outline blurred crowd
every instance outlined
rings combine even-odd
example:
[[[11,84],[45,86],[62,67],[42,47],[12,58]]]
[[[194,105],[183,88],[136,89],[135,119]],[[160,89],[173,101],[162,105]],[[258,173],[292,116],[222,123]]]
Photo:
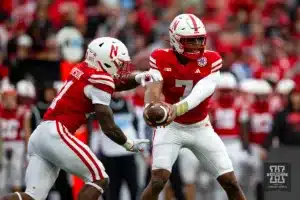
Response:
[[[0,190],[21,190],[25,181],[15,176],[22,176],[27,161],[25,156],[27,139],[40,121],[45,111],[61,86],[71,68],[83,59],[86,45],[94,38],[104,36],[116,37],[127,45],[134,68],[142,71],[149,69],[149,54],[156,48],[169,48],[168,35],[168,27],[173,18],[180,13],[194,13],[204,22],[208,35],[207,49],[217,50],[223,58],[222,72],[233,74],[236,84],[220,86],[212,104],[212,121],[216,129],[227,129],[240,123],[239,135],[254,132],[250,126],[261,125],[260,133],[265,134],[263,139],[249,141],[258,146],[258,160],[266,160],[268,148],[279,143],[290,145],[300,145],[300,138],[281,135],[286,131],[299,133],[300,115],[300,2],[295,0],[145,0],[0,0],[0,67],[1,89],[1,133],[2,143],[0,165],[1,173]],[[136,199],[149,178],[146,174],[151,162],[151,148],[142,156],[133,155],[117,147],[101,134],[101,130],[90,115],[86,124],[77,134],[85,142],[90,144],[104,164],[111,179],[111,187],[104,199],[111,200],[124,199],[124,193],[119,193],[123,181],[127,181],[127,187],[131,194],[131,199]],[[186,169],[182,162],[175,163],[170,184],[174,194],[167,189],[165,193],[165,199],[172,199],[173,194],[178,199],[216,199],[209,195],[220,189],[210,182],[211,177],[205,174],[200,166],[195,166],[193,170]],[[142,117],[144,88],[140,87],[135,90],[125,93],[115,94],[112,105],[118,125],[133,137],[152,138],[152,131],[144,122]],[[62,200],[71,199],[78,189],[76,183],[81,181],[62,172],[54,190],[59,192]],[[260,178],[248,181],[245,187],[249,189],[253,199],[263,200],[260,170],[261,166],[256,167]],[[216,109],[224,107],[234,109],[236,114],[242,119],[225,124],[233,114],[227,110],[223,118]],[[254,85],[253,79],[264,80],[260,88],[268,88],[260,92],[259,86],[251,90]],[[243,140],[240,145],[250,154],[251,149]],[[203,171],[199,175],[185,173],[190,171]],[[256,112],[262,114],[257,119],[251,115]],[[225,105],[217,103],[221,96],[221,102],[231,102]],[[261,100],[258,108],[253,106],[257,100]],[[20,165],[20,170],[10,167]],[[11,146],[10,141],[19,141]],[[4,168],[11,169],[5,173]],[[240,108],[248,112],[240,112]],[[237,157],[233,152],[233,160]],[[7,109],[17,113],[12,114]],[[183,187],[187,191],[185,196]],[[221,116],[220,122],[216,121]],[[21,149],[15,153],[15,149]],[[13,159],[13,155],[19,155]],[[230,82],[230,77],[226,82]]]

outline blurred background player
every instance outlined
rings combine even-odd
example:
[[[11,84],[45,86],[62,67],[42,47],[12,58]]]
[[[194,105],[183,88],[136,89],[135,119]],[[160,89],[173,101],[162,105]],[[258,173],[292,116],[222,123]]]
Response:
[[[263,152],[269,150],[272,144],[274,138],[278,138],[279,142],[279,146],[286,147],[292,147],[299,146],[300,142],[299,134],[300,132],[300,87],[298,83],[287,95],[287,103],[282,110],[275,115],[271,133],[270,134],[265,141],[263,146],[264,148]]]
[[[121,198],[124,194],[121,189],[125,186],[128,188],[131,200],[136,200],[138,197],[139,186],[138,185],[138,171],[136,162],[135,155],[131,152],[126,151],[125,149],[111,141],[107,136],[101,132],[101,127],[99,127],[98,132],[94,132],[97,136],[99,138],[98,142],[93,141],[94,145],[97,145],[98,152],[101,153],[100,159],[106,168],[107,173],[110,178],[110,183],[107,192],[104,196],[104,200],[121,200]],[[125,94],[119,93],[114,93],[111,100],[110,106],[114,114],[114,119],[116,123],[123,131],[128,137],[133,139],[140,138],[135,129],[133,125],[134,116],[132,104],[130,102],[128,98],[126,98]]]
[[[28,139],[30,135],[30,110],[26,107],[19,104],[17,100],[18,96],[16,91],[13,86],[8,85],[2,89],[1,98],[0,123],[0,127],[1,137],[3,141],[3,158],[2,167],[0,175],[1,189],[6,189],[11,192],[21,191],[24,181],[23,177],[24,173],[25,157],[27,147],[26,147]]]
[[[263,162],[266,158],[266,153],[263,151],[262,146],[264,144],[265,140],[271,131],[272,126],[273,122],[273,114],[270,108],[269,98],[272,93],[272,88],[268,82],[264,80],[257,79],[256,78],[248,88],[249,93],[254,94],[254,101],[248,109],[243,111],[244,112],[242,122],[242,136],[244,140],[248,142],[246,149],[248,152],[249,156],[245,164],[242,172],[243,178],[248,196],[255,193],[252,191],[256,191],[256,198],[259,200],[263,199],[264,194],[263,189],[262,180],[263,166]],[[249,196],[249,199],[253,199],[254,197]]]
[[[168,49],[158,49],[153,52],[150,57],[150,71],[158,77],[160,81],[150,84],[147,88],[145,96],[146,107],[144,113],[145,120],[151,125],[147,115],[147,108],[151,107],[151,103],[160,101],[161,94],[164,94],[165,101],[172,105],[167,123],[174,122],[164,128],[157,128],[154,135],[153,144],[153,152],[152,175],[150,182],[142,195],[141,199],[146,200],[157,199],[169,178],[171,171],[173,165],[178,156],[180,149],[184,147],[189,148],[196,156],[199,160],[219,182],[226,192],[229,199],[245,200],[245,197],[237,182],[230,159],[222,142],[211,126],[208,115],[209,100],[215,89],[220,75],[219,71],[222,66],[222,59],[218,53],[213,51],[209,51],[205,49],[206,41],[206,30],[201,20],[194,15],[190,14],[181,14],[174,18],[170,25],[169,30],[170,43],[172,48]]]
[[[242,162],[245,158],[245,152],[244,152],[240,134],[241,128],[242,114],[241,109],[237,102],[238,83],[235,77],[232,73],[226,72],[222,72],[217,86],[217,90],[212,104],[211,121],[215,131],[220,137],[224,143],[227,150],[229,156],[232,162],[236,177],[240,184],[242,184],[241,174]],[[226,195],[219,189],[221,188],[217,186],[219,192],[216,193],[215,199],[226,199]]]
[[[275,93],[277,95],[278,101],[275,111],[281,111],[288,103],[288,96],[293,89],[294,89],[296,84],[294,80],[288,79],[283,79],[278,82],[276,86],[274,94]]]
[[[23,105],[24,105],[30,108],[35,102],[36,98],[36,89],[32,81],[25,79],[24,79],[17,82],[16,87],[16,88],[18,95],[18,100],[22,106]]]

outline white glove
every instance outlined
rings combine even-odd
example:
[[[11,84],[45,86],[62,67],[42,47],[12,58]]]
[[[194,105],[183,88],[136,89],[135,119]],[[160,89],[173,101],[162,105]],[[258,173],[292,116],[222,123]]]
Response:
[[[128,151],[133,152],[142,152],[144,151],[143,144],[147,144],[151,142],[147,139],[137,139],[133,140],[127,139],[126,143],[122,146]]]
[[[147,85],[149,83],[154,82],[161,81],[161,78],[152,73],[148,72],[150,71],[144,71],[146,72],[142,72],[138,74],[135,76],[135,80],[143,86]]]

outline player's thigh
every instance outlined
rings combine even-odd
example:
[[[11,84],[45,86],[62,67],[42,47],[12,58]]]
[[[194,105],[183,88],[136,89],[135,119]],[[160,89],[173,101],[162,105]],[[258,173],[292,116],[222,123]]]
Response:
[[[181,173],[183,181],[185,184],[189,184],[196,183],[198,177],[198,173],[200,168],[200,164],[197,158],[194,154],[193,152],[186,148],[182,148],[180,151],[179,156],[180,174]]]
[[[174,163],[177,158],[182,145],[181,142],[181,138],[179,137],[178,130],[174,129],[174,128],[171,124],[165,128],[157,128],[154,133],[153,139],[152,160],[152,170],[161,169],[165,169],[171,172],[172,167]]]
[[[69,133],[67,129],[59,123],[55,123],[56,131],[50,134],[51,144],[53,149],[47,148],[44,153],[47,158],[56,165],[62,169],[66,171],[76,175],[82,178],[87,182],[92,182],[103,179],[109,177],[106,173],[103,165],[100,161],[90,149],[89,147]]]
[[[36,154],[32,154],[30,157],[28,166],[26,172],[25,178],[26,186],[26,190],[25,192],[29,195],[35,200],[45,200],[50,190],[58,176],[59,172],[59,168],[54,165],[50,162],[48,161]]]
[[[221,175],[229,172],[233,171],[232,163],[229,157],[224,144],[218,135],[214,131],[209,125],[208,127],[200,127],[198,130],[196,129],[193,130],[195,137],[194,141],[195,141],[193,145],[191,145],[191,150],[199,160],[204,167],[206,169],[216,178]]]

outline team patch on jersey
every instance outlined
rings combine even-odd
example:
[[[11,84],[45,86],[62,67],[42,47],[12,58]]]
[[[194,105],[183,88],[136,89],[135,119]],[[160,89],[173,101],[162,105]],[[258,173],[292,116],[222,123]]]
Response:
[[[197,62],[200,67],[203,67],[207,65],[207,58],[206,57],[202,57],[198,59]]]

